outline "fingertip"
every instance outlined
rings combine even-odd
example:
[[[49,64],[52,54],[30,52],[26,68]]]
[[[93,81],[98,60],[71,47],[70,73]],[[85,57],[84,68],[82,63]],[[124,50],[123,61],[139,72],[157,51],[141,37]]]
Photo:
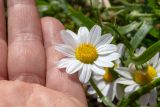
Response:
[[[43,36],[45,48],[47,48],[51,46],[60,42],[61,42],[60,34],[61,30],[64,30],[65,29],[63,24],[58,20],[56,18],[48,17],[43,17],[41,20],[43,32]]]
[[[47,22],[50,21],[48,22],[52,21],[51,22],[56,24],[62,27],[63,28],[65,27],[63,25],[58,19],[48,16],[41,18],[41,21],[43,22]]]

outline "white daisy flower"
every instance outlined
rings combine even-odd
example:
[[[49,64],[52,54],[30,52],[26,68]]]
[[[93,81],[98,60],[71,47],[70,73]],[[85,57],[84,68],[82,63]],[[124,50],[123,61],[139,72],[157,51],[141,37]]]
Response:
[[[160,57],[158,52],[153,58],[148,61],[145,68],[142,68],[137,70],[134,64],[129,64],[131,65],[127,68],[128,67],[120,67],[116,69],[115,69],[122,77],[117,80],[118,83],[123,84],[128,86],[124,90],[126,94],[127,95],[135,91],[140,87],[149,83],[155,79],[159,77],[160,77]],[[144,106],[148,104],[151,106],[154,106],[156,104],[157,94],[156,88],[155,88],[148,93],[140,97],[139,101],[142,106]],[[136,54],[139,55],[144,52],[145,48],[143,47],[138,50],[137,50]]]
[[[120,60],[116,60],[115,63],[115,65],[114,68],[111,68],[104,67],[106,68],[104,68],[105,72],[106,73],[102,75],[96,74],[94,72],[93,78],[98,88],[102,93],[103,95],[108,97],[109,99],[113,101],[115,97],[119,99],[122,98],[123,94],[124,94],[122,85],[117,84],[116,81],[118,79],[118,75],[114,70],[114,69],[115,68],[118,67],[121,65],[120,62]],[[117,45],[118,49],[117,51],[120,55],[121,56],[123,55],[124,51],[124,45],[120,43],[120,44]],[[96,94],[96,92],[91,85],[88,90],[88,93],[92,95],[92,94]],[[98,101],[101,102],[101,101],[98,97]]]
[[[111,34],[106,34],[101,36],[101,27],[97,25],[94,25],[90,31],[85,27],[80,27],[77,34],[69,30],[65,30],[61,32],[61,35],[64,42],[64,44],[59,44],[55,47],[56,49],[57,50],[67,56],[67,58],[64,58],[58,62],[58,68],[66,68],[66,72],[69,74],[72,74],[78,72],[79,76],[79,80],[83,83],[87,83],[91,77],[92,71],[98,74],[103,74],[106,72],[101,68],[106,67],[113,67],[114,65],[113,61],[118,59],[120,55],[116,52],[117,50],[117,46],[113,44],[110,44],[113,38]]]

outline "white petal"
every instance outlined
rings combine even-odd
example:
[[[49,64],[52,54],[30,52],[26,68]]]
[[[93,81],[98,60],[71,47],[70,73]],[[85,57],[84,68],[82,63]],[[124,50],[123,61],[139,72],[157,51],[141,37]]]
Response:
[[[157,53],[153,58],[149,60],[149,64],[152,65],[154,66],[152,67],[156,67],[158,63],[159,57],[159,53]]]
[[[120,99],[124,96],[124,86],[120,84],[116,84],[116,92],[115,90],[117,99],[121,100]]]
[[[84,43],[89,41],[89,30],[85,27],[80,27],[78,31],[78,34],[79,42]]]
[[[66,71],[68,74],[72,74],[78,71],[82,68],[83,65],[80,61],[76,60],[71,61],[73,62],[69,62],[71,63],[67,66]]]
[[[110,96],[110,99],[113,101],[115,97],[115,85],[116,84],[112,83],[109,88],[109,90],[107,96]]]
[[[127,86],[124,91],[125,91],[126,94],[130,94],[134,92],[135,90],[136,92],[136,88],[139,86],[136,84],[132,84],[134,85]]]
[[[117,51],[120,55],[121,56],[124,54],[125,48],[124,44],[120,43],[117,45]]]
[[[66,32],[70,33],[70,36],[71,34],[73,38],[76,39],[78,37],[74,32],[70,30],[66,30]]]
[[[103,79],[103,76],[102,75],[98,75],[94,73],[93,78],[94,79],[97,81],[99,81]]]
[[[96,91],[92,88],[94,87],[89,87],[88,91],[87,92],[91,95],[96,93]]]
[[[75,48],[77,43],[76,41],[71,34],[64,30],[61,31],[61,36],[63,40],[64,43],[71,46],[71,47]]]
[[[136,50],[136,55],[138,56],[142,54],[146,49],[145,47],[141,47],[141,48]]]
[[[156,102],[157,98],[157,91],[155,87],[153,90],[152,89],[150,95],[151,93],[149,102],[150,106],[154,107],[156,105],[157,101]]]
[[[159,78],[160,76],[160,72],[157,72],[157,78]]]
[[[59,44],[55,46],[55,49],[60,52],[69,57],[74,57],[74,52],[72,48],[70,46],[62,44]]]
[[[110,34],[104,34],[106,35],[102,35],[95,43],[96,47],[98,47],[105,44],[110,44],[112,42],[113,38],[114,37]]]
[[[120,68],[115,68],[115,71],[121,75],[122,76],[129,79],[132,79],[132,77],[130,73],[128,68],[124,67],[118,67]]]
[[[114,84],[107,84],[103,90],[102,91],[103,95],[108,97],[109,99],[113,101],[115,96],[115,88]]]
[[[105,70],[104,69],[99,67],[94,64],[92,66],[91,64],[91,69],[94,73],[98,74],[103,75],[105,74]]]
[[[106,83],[102,80],[103,81],[99,81],[97,84],[97,86],[101,91],[106,85]]]
[[[72,58],[64,58],[62,59],[57,63],[57,67],[60,68],[66,68],[69,64],[71,62],[75,59]]]
[[[121,61],[122,60],[118,59],[114,61],[116,65],[115,68],[121,67],[122,66]]]
[[[98,52],[98,54],[103,55],[108,54],[114,52],[118,51],[117,50],[117,46],[112,44],[105,44],[107,45],[102,45],[97,48]]]
[[[84,64],[82,69],[83,70],[79,72],[79,80],[83,83],[87,83],[89,80],[91,76],[91,72],[90,65],[88,64]]]
[[[140,102],[141,107],[142,106],[146,106],[148,104],[150,96],[150,94],[146,94],[142,96],[141,96],[139,100]]]
[[[110,96],[107,96],[110,86],[110,84],[106,84],[102,90],[101,91],[103,95],[108,97]]]
[[[111,62],[109,61],[114,61],[118,59],[119,59],[120,55],[121,54],[116,53],[112,53],[104,57],[99,56],[99,59],[97,59],[105,62],[108,61]]]
[[[102,101],[98,96],[97,101],[97,102],[102,103]]]
[[[130,85],[137,84],[132,80],[124,78],[118,78],[116,81],[116,83],[127,85]]]
[[[91,28],[90,33],[90,42],[93,43],[97,40],[97,37],[98,39],[101,35],[101,27],[97,25],[95,25]]]
[[[114,66],[115,65],[111,62],[107,61],[103,61],[98,58],[94,63],[99,66],[102,67],[109,67],[109,68]]]

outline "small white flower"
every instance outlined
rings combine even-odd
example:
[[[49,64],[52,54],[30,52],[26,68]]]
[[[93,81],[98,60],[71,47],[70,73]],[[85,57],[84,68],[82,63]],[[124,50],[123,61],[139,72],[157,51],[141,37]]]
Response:
[[[93,78],[98,88],[102,93],[103,95],[108,97],[109,99],[113,101],[115,97],[119,99],[121,99],[124,94],[122,85],[117,84],[116,82],[118,78],[118,74],[114,71],[114,69],[115,68],[121,66],[121,63],[119,59],[115,61],[115,64],[114,68],[109,68],[104,67],[106,68],[104,68],[105,72],[106,73],[102,75],[98,74],[95,74],[94,72]],[[124,45],[120,43],[120,44],[117,45],[118,49],[117,51],[120,55],[121,56],[123,55],[124,51]],[[92,95],[92,94],[96,94],[96,92],[91,85],[88,90],[88,93]],[[101,102],[101,101],[98,97],[98,101]]]
[[[98,25],[94,25],[90,31],[85,27],[80,27],[77,34],[69,30],[65,30],[61,32],[61,34],[64,44],[59,44],[54,48],[60,52],[64,54],[68,58],[64,58],[58,62],[58,68],[66,68],[66,72],[69,74],[74,74],[72,73],[78,72],[80,81],[83,83],[87,83],[91,77],[92,71],[98,74],[104,74],[105,72],[103,69],[103,67],[113,67],[114,65],[115,64],[111,61],[117,60],[119,58],[119,54],[115,51],[117,51],[117,46],[113,44],[110,44],[113,38],[110,34],[106,34],[101,36],[101,27],[98,26]]]
[[[126,67],[120,67],[116,69],[115,69],[122,77],[117,80],[117,83],[127,85],[124,91],[125,91],[126,95],[127,95],[134,92],[135,91],[140,87],[151,82],[152,81],[157,78],[160,77],[160,57],[158,52],[153,58],[149,60],[145,66],[147,67],[139,70],[136,69],[134,64],[130,64],[128,68]],[[154,106],[156,104],[157,94],[156,88],[155,88],[148,93],[140,97],[139,101],[142,106],[144,106],[148,104],[151,106]],[[136,54],[137,56],[143,53],[145,49],[143,46],[142,48],[138,49],[137,48]]]
[[[116,96],[118,99],[122,97],[123,89],[122,91],[121,85],[117,84],[116,81],[118,79],[118,75],[114,72],[112,68],[111,69],[107,68],[105,68],[103,69],[107,72],[103,75],[94,74],[93,78],[98,88],[102,93],[103,95],[108,97],[109,99],[113,101]],[[89,86],[88,93],[92,95],[92,94],[96,94],[96,92],[93,88],[92,85],[90,88]],[[99,99],[98,97],[98,101],[102,101]]]

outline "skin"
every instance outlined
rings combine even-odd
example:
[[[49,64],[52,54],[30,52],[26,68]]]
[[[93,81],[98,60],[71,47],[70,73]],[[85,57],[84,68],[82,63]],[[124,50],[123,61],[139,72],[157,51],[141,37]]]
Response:
[[[60,36],[60,31],[64,29],[64,26],[56,19],[49,17],[45,17],[40,20],[35,4],[35,0],[7,0],[7,4],[8,18],[7,23],[8,28],[6,28],[4,11],[3,0],[0,0],[0,53],[1,51],[0,60],[0,107],[87,107],[85,95],[82,86],[77,78],[77,74],[70,76],[65,73],[64,69],[57,69],[55,63],[64,56],[59,53],[55,51],[54,46],[58,43],[62,43]],[[7,36],[6,31],[8,34]]]

